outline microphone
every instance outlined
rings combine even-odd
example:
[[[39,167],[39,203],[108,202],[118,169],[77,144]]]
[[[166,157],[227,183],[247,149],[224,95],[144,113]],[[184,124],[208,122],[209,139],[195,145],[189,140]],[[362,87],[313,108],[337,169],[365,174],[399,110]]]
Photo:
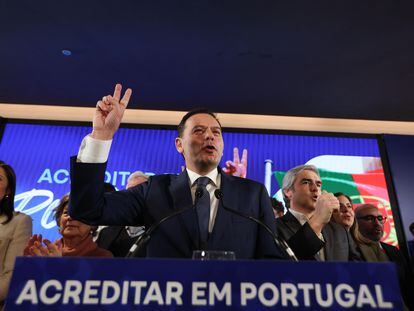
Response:
[[[197,201],[203,194],[202,188],[197,188],[195,192],[195,203],[189,207],[182,208],[162,218],[149,227],[144,233],[140,235],[136,241],[131,247],[129,251],[125,257],[126,258],[136,257],[140,250],[148,243],[151,238],[151,234],[162,224],[168,220],[194,208]]]
[[[222,203],[222,207],[227,211],[254,222],[261,226],[272,238],[277,247],[283,251],[288,257],[294,261],[298,261],[298,260],[292,249],[289,246],[285,240],[281,238],[276,235],[275,234],[269,226],[260,220],[252,216],[248,215],[246,215],[236,210],[229,208],[224,205],[223,198],[223,193],[220,189],[216,189],[214,193],[215,197]]]

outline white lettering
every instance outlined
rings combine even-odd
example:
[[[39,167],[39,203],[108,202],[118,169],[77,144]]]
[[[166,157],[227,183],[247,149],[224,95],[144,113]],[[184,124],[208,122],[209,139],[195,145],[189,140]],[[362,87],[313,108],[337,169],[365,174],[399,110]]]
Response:
[[[364,284],[361,284],[359,289],[356,306],[359,308],[360,308],[366,304],[373,308],[375,308],[377,307],[372,295],[369,290],[368,286]]]
[[[85,283],[84,287],[83,304],[98,304],[99,302],[98,293],[98,289],[101,285],[101,281],[99,280],[87,280]]]
[[[299,304],[297,300],[297,295],[298,291],[295,285],[291,283],[281,283],[280,288],[281,294],[282,306],[289,306],[289,300],[291,304],[296,307],[300,305]]]
[[[382,290],[382,289],[381,285],[375,285],[375,290],[377,298],[378,306],[380,308],[388,309],[392,309],[394,306],[392,302],[390,302],[384,301]]]
[[[347,284],[339,284],[335,289],[334,293],[335,297],[335,299],[338,303],[340,305],[343,307],[347,308],[352,307],[355,303],[355,296],[353,288],[349,285]],[[345,290],[345,292],[342,298],[342,292],[344,292]]]
[[[82,284],[80,281],[76,280],[67,280],[65,284],[65,286],[63,294],[63,299],[62,303],[64,304],[68,304],[70,300],[71,298],[74,304],[80,304],[80,296],[82,289]]]
[[[225,299],[227,307],[231,305],[231,283],[229,282],[224,283],[224,284],[221,291],[217,287],[216,283],[212,282],[209,285],[209,304],[210,306],[215,305],[215,301],[221,301]]]
[[[313,284],[305,283],[299,283],[298,286],[299,289],[303,291],[304,305],[307,306],[311,306],[310,297],[310,289],[311,291],[314,287]]]
[[[153,301],[158,303],[158,305],[163,305],[164,303],[159,284],[157,281],[153,281],[150,286],[145,297],[143,304],[146,305]]]
[[[42,302],[43,303],[47,305],[53,304],[57,302],[61,297],[61,293],[58,292],[62,290],[62,284],[57,280],[53,279],[45,282],[40,289],[39,293],[39,297]],[[51,288],[54,287],[56,292],[55,293],[55,294],[51,296],[47,296],[46,294],[49,288]]]
[[[319,284],[315,284],[315,290],[316,300],[319,305],[323,307],[328,307],[332,306],[333,302],[333,295],[332,284],[326,284],[326,296],[327,296],[325,300],[323,299],[322,294],[321,285]]]
[[[118,174],[122,177],[121,181],[121,185],[124,186],[125,186],[126,182],[127,182],[127,178],[131,173],[127,171],[119,171]]]
[[[37,182],[37,183],[41,183],[41,182],[45,181],[49,183],[52,183],[52,175],[50,169],[45,169],[39,178]]]
[[[257,293],[257,289],[256,287],[253,283],[247,282],[242,282],[240,285],[240,289],[241,293],[240,294],[241,300],[241,304],[242,306],[246,306],[247,304],[247,300],[250,300],[256,297]]]
[[[122,305],[126,305],[128,301],[129,286],[129,282],[128,281],[124,281],[123,283],[122,298],[121,303]]]
[[[141,290],[142,288],[147,286],[147,282],[145,281],[132,281],[131,283],[131,287],[135,287],[134,304],[140,304],[141,302]]]
[[[119,298],[120,294],[120,287],[118,283],[114,281],[108,280],[104,281],[103,282],[101,297],[101,304],[112,304],[116,302]],[[110,288],[113,291],[112,296],[109,296],[109,292]]]
[[[69,179],[69,174],[68,170],[64,169],[60,169],[56,171],[53,176],[53,179],[56,184],[62,184],[66,183]],[[64,175],[64,178],[61,178],[58,176],[63,175]]]
[[[166,305],[171,305],[173,299],[177,305],[182,305],[183,303],[181,296],[182,296],[183,291],[183,287],[181,283],[177,282],[167,282],[166,291]]]
[[[25,285],[23,289],[20,293],[16,301],[16,304],[19,305],[23,303],[23,302],[27,300],[31,303],[34,304],[38,304],[38,299],[36,285],[35,280],[28,280]]]
[[[277,288],[273,283],[267,282],[262,284],[259,288],[258,295],[260,302],[264,305],[269,307],[277,304],[279,297],[279,292]],[[270,290],[271,294],[270,299],[266,299],[265,292],[266,290]]]
[[[192,305],[203,306],[207,305],[207,302],[205,290],[207,286],[207,283],[205,282],[193,282],[192,285]]]

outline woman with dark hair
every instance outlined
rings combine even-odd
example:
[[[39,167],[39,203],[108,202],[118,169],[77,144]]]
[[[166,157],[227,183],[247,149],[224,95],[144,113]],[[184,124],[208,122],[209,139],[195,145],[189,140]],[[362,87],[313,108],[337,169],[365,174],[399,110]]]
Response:
[[[73,219],[69,216],[68,211],[69,195],[66,195],[61,198],[60,204],[55,208],[55,219],[62,237],[53,243],[46,239],[42,239],[42,235],[33,235],[28,244],[25,250],[25,255],[34,256],[74,256],[97,257],[113,257],[112,253],[104,249],[98,247],[92,238],[97,227],[92,227],[79,221]]]
[[[355,214],[353,208],[353,204],[351,198],[347,195],[341,192],[334,193],[334,195],[338,199],[339,203],[339,211],[334,213],[332,215],[334,222],[338,223],[344,227],[349,231],[353,225],[354,227],[355,225]]]
[[[1,161],[0,162],[0,309],[3,304],[8,292],[8,289],[14,266],[15,258],[17,256],[22,256],[24,248],[32,233],[32,221],[30,217],[22,213],[16,212],[14,210],[14,201],[16,186],[16,176],[11,166]]]

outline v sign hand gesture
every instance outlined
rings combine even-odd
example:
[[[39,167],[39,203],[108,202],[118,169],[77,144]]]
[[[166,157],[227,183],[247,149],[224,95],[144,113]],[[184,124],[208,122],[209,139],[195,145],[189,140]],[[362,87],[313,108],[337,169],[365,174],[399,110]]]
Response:
[[[109,95],[103,97],[102,100],[98,101],[96,107],[93,120],[93,130],[91,136],[92,138],[100,140],[111,140],[118,129],[122,120],[124,112],[129,102],[132,92],[132,90],[128,88],[121,99],[122,88],[122,84],[116,84],[113,96]]]
[[[222,170],[226,173],[235,176],[239,177],[246,178],[247,174],[247,149],[243,149],[242,157],[240,161],[239,155],[239,151],[237,147],[236,146],[233,150],[233,161],[226,161],[226,167]]]

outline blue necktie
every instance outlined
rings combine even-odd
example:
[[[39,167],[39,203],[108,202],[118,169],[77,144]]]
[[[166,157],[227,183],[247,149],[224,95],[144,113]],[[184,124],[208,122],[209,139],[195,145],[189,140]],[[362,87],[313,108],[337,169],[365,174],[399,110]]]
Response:
[[[209,184],[210,180],[208,177],[201,177],[196,180],[197,190],[195,191],[201,191],[201,196],[197,198],[195,203],[198,219],[201,245],[205,247],[208,239],[208,232],[210,213],[210,197],[209,193],[206,188],[207,184]]]

